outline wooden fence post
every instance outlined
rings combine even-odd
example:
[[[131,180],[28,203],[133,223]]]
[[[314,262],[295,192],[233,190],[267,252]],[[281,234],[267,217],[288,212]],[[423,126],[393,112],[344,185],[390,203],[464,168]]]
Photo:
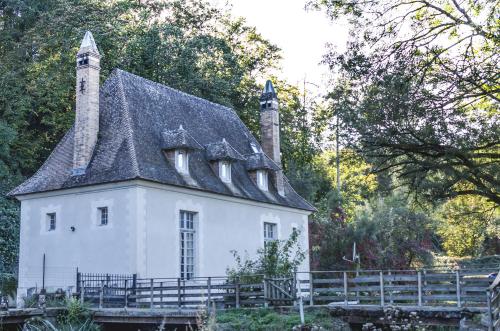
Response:
[[[84,303],[84,299],[85,285],[85,281],[82,280],[81,283],[80,299],[82,306]]]
[[[124,284],[124,307],[127,308],[128,306],[128,281],[129,280],[125,279]]]
[[[343,272],[344,288],[344,302],[347,307],[348,304],[348,283],[347,272]]]
[[[240,308],[240,290],[239,277],[236,278],[235,290],[235,294],[236,308]]]
[[[210,308],[211,298],[211,277],[208,277],[207,280],[207,307]]]
[[[102,280],[101,283],[99,299],[99,308],[102,309],[103,307],[104,286],[104,282]]]
[[[163,308],[163,282],[160,282],[160,308]]]
[[[422,306],[422,282],[421,271],[418,271],[417,276],[418,295],[418,306]]]
[[[392,274],[390,270],[388,271],[389,281],[389,286],[391,289],[389,291],[389,301],[392,306],[393,303],[393,295],[392,284],[393,286],[392,278]]]
[[[488,290],[486,291],[487,301],[487,313],[489,322],[488,331],[494,331],[494,326],[492,302],[491,301],[491,294],[490,290]]]
[[[152,277],[150,280],[150,309],[153,309],[154,307],[154,280]]]
[[[178,299],[178,308],[180,309],[182,305],[181,292],[181,279],[179,278],[177,278],[177,283]]]
[[[310,293],[309,297],[309,302],[310,306],[313,306],[314,304],[314,293],[313,278],[313,274],[311,271],[309,274],[309,293]]]
[[[456,287],[457,303],[457,307],[461,307],[462,306],[461,301],[461,294],[460,277],[460,271],[458,270],[456,270]]]
[[[380,303],[382,307],[385,305],[384,294],[384,282],[383,273],[381,270],[379,274],[380,284]]]
[[[268,291],[265,277],[263,280],[264,297],[264,307],[267,308],[268,306],[267,298],[268,296],[267,290]]]

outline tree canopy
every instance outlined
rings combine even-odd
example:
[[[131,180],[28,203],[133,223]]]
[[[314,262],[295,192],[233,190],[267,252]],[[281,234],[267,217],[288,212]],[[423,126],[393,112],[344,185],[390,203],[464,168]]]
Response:
[[[463,0],[416,1],[398,0],[316,0],[310,6],[325,9],[332,19],[346,16],[353,25],[347,51],[341,54],[331,49],[324,59],[337,74],[338,80],[330,91],[334,109],[330,116],[340,116],[347,142],[373,163],[375,172],[385,172],[393,175],[393,184],[407,186],[420,197],[436,202],[459,196],[481,196],[499,206],[500,202],[499,189],[500,185],[499,120],[500,77],[498,73],[500,48],[499,2],[490,0],[467,1]]]

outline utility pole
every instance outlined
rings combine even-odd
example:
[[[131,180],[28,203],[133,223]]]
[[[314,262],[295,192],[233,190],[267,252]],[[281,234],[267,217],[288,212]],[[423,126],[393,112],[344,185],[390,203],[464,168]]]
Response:
[[[339,112],[337,109],[336,116],[336,170],[337,184],[336,182],[337,187],[337,191],[339,199],[339,207],[341,207],[342,203],[341,190],[340,169],[340,160],[339,139],[339,131],[340,127],[339,122]]]

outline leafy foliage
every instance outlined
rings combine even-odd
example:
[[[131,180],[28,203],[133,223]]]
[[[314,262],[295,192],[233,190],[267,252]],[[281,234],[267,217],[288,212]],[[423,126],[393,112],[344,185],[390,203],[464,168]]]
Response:
[[[118,67],[144,77],[233,108],[255,135],[259,135],[259,98],[262,88],[258,82],[276,68],[281,56],[278,48],[240,18],[236,18],[204,1],[188,0],[137,1],[131,0],[116,1],[82,0],[6,0],[0,2],[0,146],[0,258],[2,268],[11,268],[17,261],[19,207],[17,203],[3,198],[7,192],[36,171],[74,121],[73,109],[75,101],[75,57],[85,30],[92,30],[101,54],[101,82],[107,77],[113,68]],[[300,163],[303,158],[311,158],[308,135],[297,136],[299,122],[297,109],[301,109],[297,89],[277,79],[276,85],[281,101],[283,150],[284,163]]]
[[[246,258],[242,258],[237,251],[232,251],[236,262],[236,267],[227,269],[227,273],[230,279],[238,278],[244,281],[247,279],[253,279],[257,276],[274,277],[291,277],[298,267],[305,260],[305,253],[299,245],[300,232],[298,230],[293,232],[287,240],[280,240],[268,241],[264,248],[260,248],[255,259]]]
[[[500,216],[494,204],[485,199],[471,196],[462,196],[453,199],[443,204],[437,212],[440,220],[437,227],[437,232],[443,239],[443,246],[448,255],[455,256],[479,256],[485,253],[494,254],[500,253]]]
[[[353,250],[353,243],[357,243],[357,252],[360,256],[360,266],[365,269],[378,268],[386,268],[399,269],[417,266],[430,262],[432,245],[431,238],[431,221],[425,214],[414,209],[407,205],[406,197],[399,195],[395,195],[384,198],[375,198],[370,203],[358,208],[353,221],[347,224],[340,214],[332,214],[332,218],[327,222],[314,222],[310,231],[316,246],[312,248],[313,254],[314,267],[321,270],[355,269],[356,264],[345,260],[352,260]]]
[[[340,77],[331,92],[333,107],[329,117],[340,116],[345,140],[373,163],[377,172],[385,172],[394,176],[396,185],[405,185],[420,197],[436,202],[463,195],[481,196],[498,205],[500,201],[498,190],[500,186],[499,119],[499,32],[498,18],[500,5],[498,1],[466,1],[444,0],[436,1],[418,0],[414,1],[394,0],[356,0],[350,1],[318,0],[312,2],[312,6],[325,9],[332,18],[348,17],[354,29],[347,51],[341,54],[331,50],[324,60]]]

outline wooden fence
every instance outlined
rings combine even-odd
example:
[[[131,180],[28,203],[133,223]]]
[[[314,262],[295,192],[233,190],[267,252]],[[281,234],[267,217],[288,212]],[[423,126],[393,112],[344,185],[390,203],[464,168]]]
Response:
[[[435,269],[431,270],[372,271],[318,272],[308,273],[309,279],[300,278],[302,293],[307,297],[310,305],[334,304],[343,305],[360,305],[431,306],[482,307],[486,307],[486,298],[485,293],[492,280],[487,276],[497,269],[451,270],[444,270]]]
[[[237,280],[231,280],[226,277],[207,277],[184,280],[178,278],[124,279],[121,283],[111,284],[101,279],[100,283],[94,280],[86,282],[84,278],[80,280],[78,296],[83,301],[101,307],[167,308],[171,307],[186,308],[212,304],[219,308],[242,307],[254,307],[272,305],[291,305],[298,295],[302,296],[307,305],[322,305],[329,304],[338,305],[419,306],[423,307],[434,306],[444,307],[448,306],[486,308],[487,304],[486,292],[493,280],[487,275],[498,270],[490,269],[437,270],[372,271],[339,271],[296,273],[292,279],[264,279],[241,282]],[[498,295],[493,303],[498,305]]]
[[[500,330],[500,271],[493,282],[488,289],[487,293],[488,317],[490,323],[489,328],[490,331],[496,330]]]

